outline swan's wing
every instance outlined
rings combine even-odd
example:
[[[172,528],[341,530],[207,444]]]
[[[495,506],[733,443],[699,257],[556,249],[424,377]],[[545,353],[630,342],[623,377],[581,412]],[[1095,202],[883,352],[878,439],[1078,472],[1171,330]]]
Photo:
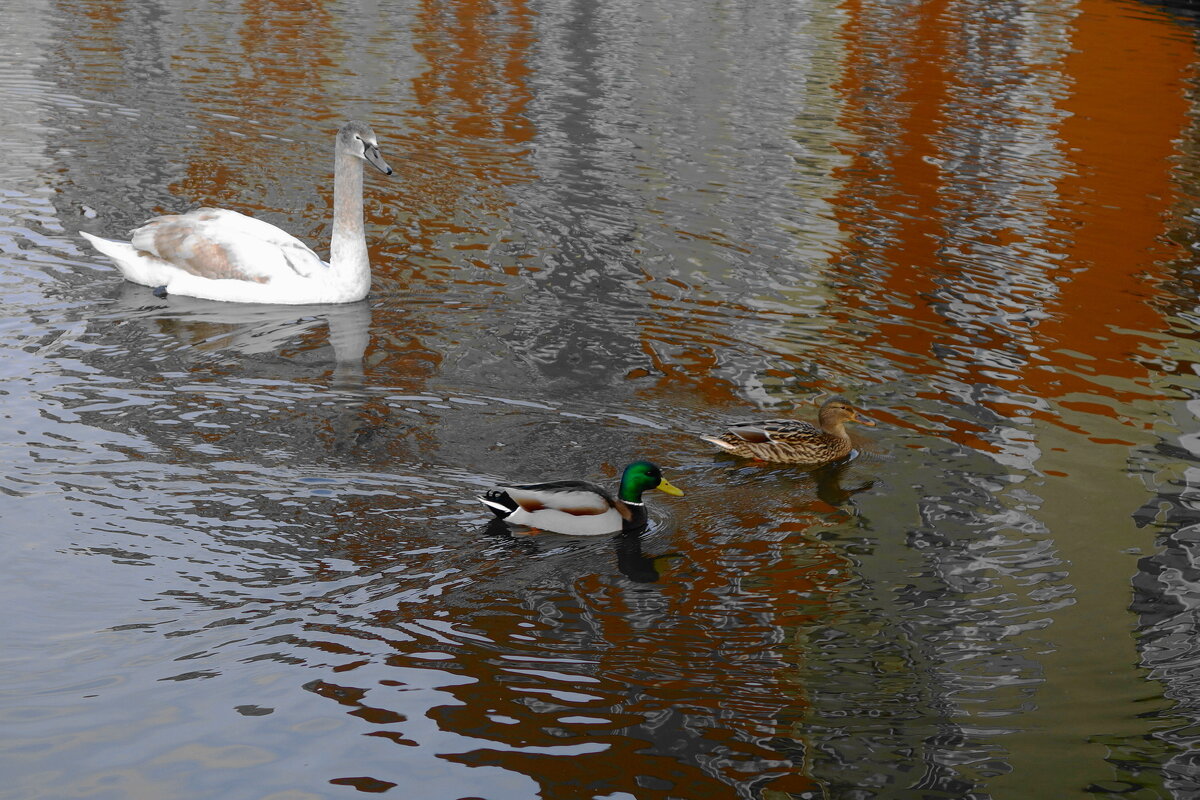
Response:
[[[727,433],[750,443],[772,443],[785,442],[797,436],[803,437],[821,434],[820,429],[808,422],[784,419],[772,419],[759,421],[738,423],[728,426]]]
[[[617,506],[611,495],[601,487],[587,482],[567,480],[544,483],[528,484],[504,487],[504,491],[524,510],[531,513],[543,509],[550,509],[581,516],[602,514]]]
[[[277,277],[311,277],[326,268],[318,256],[299,240],[275,226],[230,210],[203,208],[181,215],[168,215],[154,218],[132,232],[131,242],[136,249],[150,253],[184,271],[203,278],[244,280],[266,283]]]

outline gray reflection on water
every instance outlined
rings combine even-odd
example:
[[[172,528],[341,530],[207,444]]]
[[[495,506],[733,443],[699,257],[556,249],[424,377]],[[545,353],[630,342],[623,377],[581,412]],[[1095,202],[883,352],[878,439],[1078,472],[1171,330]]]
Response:
[[[949,104],[914,121],[912,71],[927,65],[920,13],[891,5],[607,3],[386,6],[371,18],[338,2],[313,8],[96,2],[11,9],[0,71],[3,196],[0,201],[4,426],[0,503],[10,546],[0,597],[8,609],[4,754],[29,792],[208,798],[326,791],[329,783],[377,792],[419,780],[422,797],[639,796],[1001,796],[1007,784],[1051,792],[1079,774],[1109,792],[1112,774],[1145,791],[1189,792],[1194,723],[1192,509],[1195,411],[1178,410],[1179,442],[1135,451],[1155,495],[1141,514],[1163,537],[1137,578],[1141,654],[1152,681],[1132,668],[1122,625],[1096,597],[1124,597],[1126,577],[1112,560],[1128,479],[1112,453],[1165,413],[1144,375],[1104,361],[1086,369],[1057,356],[1051,366],[1095,378],[1082,403],[1111,408],[1110,390],[1147,399],[1113,414],[1070,411],[1056,384],[1029,377],[1061,347],[1040,325],[1067,285],[1058,274],[1079,209],[1057,195],[1076,169],[1062,134],[1075,6],[959,3],[944,10],[954,30]],[[412,158],[369,207],[377,296],[341,309],[261,309],[152,298],[82,252],[74,230],[119,231],[157,211],[213,202],[251,211],[319,244],[327,234],[328,129],[348,114],[367,116]],[[490,524],[471,496],[496,481],[572,475],[610,482],[636,456],[661,459],[688,496],[654,503],[647,532],[597,542],[515,536]],[[748,410],[810,415],[806,397],[851,388],[888,420],[844,469],[816,473],[716,459],[694,436]],[[1134,356],[1176,396],[1193,394],[1193,334],[1191,262],[1170,268],[1170,341]],[[1063,766],[1055,775],[1030,767],[1036,749]],[[1077,664],[1072,651],[1105,636],[1106,647]],[[1108,332],[1144,347],[1160,331]],[[1086,480],[1091,462],[1106,470],[1099,492]],[[1191,244],[1184,212],[1174,237]]]
[[[1114,745],[1126,760],[1131,774],[1159,762],[1167,746],[1176,751],[1165,765],[1171,790],[1178,796],[1188,796],[1200,789],[1200,767],[1194,756],[1200,707],[1197,637],[1200,633],[1200,592],[1196,591],[1200,577],[1200,553],[1195,552],[1200,530],[1195,521],[1200,512],[1194,497],[1200,481],[1200,444],[1195,433],[1178,436],[1178,446],[1168,440],[1158,444],[1159,453],[1143,452],[1136,457],[1136,464],[1155,494],[1135,516],[1141,523],[1158,531],[1158,552],[1140,559],[1132,607],[1139,615],[1139,646],[1143,664],[1152,678],[1163,683],[1171,705],[1146,712],[1161,721],[1154,742],[1116,740]],[[1194,398],[1176,408],[1181,420],[1200,412],[1200,401]]]

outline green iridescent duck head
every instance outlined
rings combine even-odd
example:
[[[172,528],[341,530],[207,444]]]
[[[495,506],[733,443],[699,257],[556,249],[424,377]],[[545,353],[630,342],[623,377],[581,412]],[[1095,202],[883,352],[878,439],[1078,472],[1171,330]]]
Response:
[[[675,496],[681,496],[683,492],[668,482],[663,476],[659,467],[647,461],[636,461],[627,466],[623,474],[619,491],[619,498],[628,503],[641,503],[643,492],[656,489]]]

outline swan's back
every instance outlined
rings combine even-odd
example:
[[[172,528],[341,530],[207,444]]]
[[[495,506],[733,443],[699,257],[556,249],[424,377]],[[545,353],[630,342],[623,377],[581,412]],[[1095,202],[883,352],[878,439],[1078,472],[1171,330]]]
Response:
[[[202,208],[185,214],[160,216],[132,231],[131,242],[135,249],[154,256],[181,270],[201,278],[246,280],[262,283],[292,274],[307,278],[326,267],[317,254],[297,239],[279,228],[233,211],[211,208]]]

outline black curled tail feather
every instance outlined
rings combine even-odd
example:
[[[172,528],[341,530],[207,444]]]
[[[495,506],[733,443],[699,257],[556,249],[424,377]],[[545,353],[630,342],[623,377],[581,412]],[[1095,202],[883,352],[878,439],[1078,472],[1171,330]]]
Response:
[[[477,498],[483,503],[499,518],[503,519],[511,514],[519,508],[517,502],[510,497],[506,492],[500,489],[494,489],[486,492]]]

